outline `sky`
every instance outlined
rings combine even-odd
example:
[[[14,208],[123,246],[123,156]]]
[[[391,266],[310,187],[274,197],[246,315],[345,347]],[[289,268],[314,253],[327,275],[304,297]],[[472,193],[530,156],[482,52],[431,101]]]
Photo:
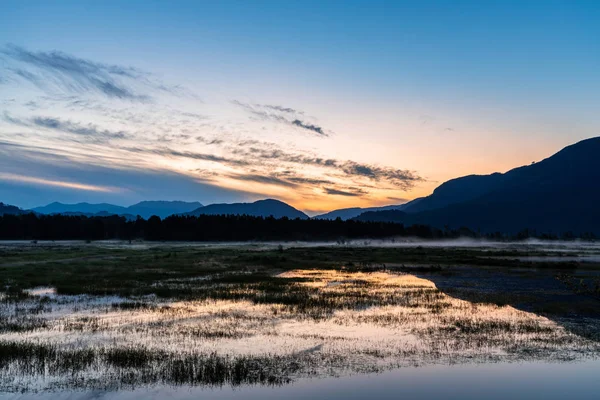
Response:
[[[26,208],[57,202],[107,202],[126,206],[142,200],[179,200],[215,203],[277,198],[311,214],[344,207],[398,204],[429,194],[444,181],[465,175],[501,172],[545,158],[568,145],[600,134],[600,1],[303,1],[4,1],[0,2],[0,201]]]

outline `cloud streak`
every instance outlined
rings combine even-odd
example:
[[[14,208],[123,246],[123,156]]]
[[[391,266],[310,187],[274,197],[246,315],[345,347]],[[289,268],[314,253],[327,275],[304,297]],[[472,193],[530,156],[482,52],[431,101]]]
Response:
[[[13,74],[45,90],[51,85],[58,88],[67,93],[79,93],[92,91],[113,99],[121,99],[139,102],[146,102],[151,100],[151,96],[147,93],[142,93],[144,89],[175,92],[163,84],[151,81],[149,74],[135,68],[101,63],[75,57],[59,51],[41,52],[35,52],[11,44],[0,49],[0,54],[19,65],[7,69]]]
[[[121,149],[129,152],[141,154],[152,154],[169,157],[176,157],[219,163],[225,165],[235,166],[240,167],[249,165],[249,162],[244,160],[225,157],[212,154],[195,152],[193,151],[182,151],[166,147],[160,148],[151,148],[129,147],[122,147]]]
[[[238,149],[235,154],[242,155],[248,159],[263,160],[270,160],[276,162],[283,162],[295,164],[329,168],[335,170],[344,177],[365,178],[372,181],[379,182],[386,181],[397,187],[404,189],[412,188],[417,183],[425,180],[413,171],[361,163],[349,160],[341,160],[309,156],[286,152],[279,149],[261,149],[256,147],[252,147],[248,149]]]
[[[319,127],[319,126],[307,123],[305,123],[297,119],[296,119],[290,123],[298,127],[318,133],[320,135],[324,136],[328,136],[323,130],[323,128]]]
[[[304,114],[304,112],[300,111],[287,107],[280,106],[276,105],[272,105],[264,104],[266,105],[262,105],[262,107],[273,110],[286,113],[295,114]]]
[[[87,191],[100,192],[115,192],[120,190],[117,188],[87,184],[75,182],[63,181],[41,178],[22,175],[7,173],[0,173],[0,180],[11,181],[21,183],[50,186]]]
[[[263,120],[268,120],[288,125],[297,128],[310,131],[324,137],[329,136],[327,132],[320,126],[301,120],[304,116],[304,112],[287,107],[272,105],[251,104],[241,102],[236,100],[232,100],[232,103],[242,108],[251,114]]]
[[[124,139],[130,137],[131,135],[123,131],[112,131],[98,128],[96,125],[90,123],[85,125],[70,121],[47,117],[36,117],[31,120],[35,126],[70,133],[77,135],[106,139]]]
[[[325,193],[329,195],[334,195],[350,197],[357,197],[365,194],[365,192],[361,190],[357,191],[345,191],[337,189],[331,188],[324,188]]]
[[[90,123],[86,124],[82,124],[68,120],[63,120],[59,118],[37,116],[27,120],[23,120],[13,117],[7,113],[4,113],[4,119],[8,122],[14,125],[32,128],[40,128],[73,134],[79,136],[83,136],[98,141],[107,141],[113,139],[126,139],[132,137],[130,133],[123,131],[113,131],[99,128],[97,125]]]
[[[234,175],[229,175],[230,178],[241,181],[254,182],[265,184],[287,187],[293,188],[298,186],[298,184],[279,178],[275,176],[269,176],[257,174],[238,174]]]

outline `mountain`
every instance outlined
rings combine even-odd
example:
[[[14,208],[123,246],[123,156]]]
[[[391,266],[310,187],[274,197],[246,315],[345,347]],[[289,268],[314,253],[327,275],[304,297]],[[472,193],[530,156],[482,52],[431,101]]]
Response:
[[[375,211],[368,211],[363,213],[358,216],[353,218],[353,220],[365,222],[394,222],[403,223],[406,219],[409,214],[403,211],[394,209],[389,210]]]
[[[129,220],[139,215],[146,219],[153,215],[157,215],[164,218],[170,215],[188,212],[203,206],[198,202],[168,201],[143,201],[128,207],[124,207],[106,203],[92,204],[88,203],[66,204],[55,202],[46,206],[34,208],[33,211],[44,214],[57,214],[74,215],[95,216],[120,215],[126,216]]]
[[[164,218],[170,215],[189,212],[197,209],[203,206],[201,203],[197,202],[169,201],[143,201],[126,208],[127,213],[134,215],[139,215],[146,219],[154,215]]]
[[[15,206],[10,205],[0,202],[0,216],[5,214],[10,215],[14,215],[23,214],[27,212]]]
[[[85,214],[86,216],[91,217],[105,217],[117,215],[121,217],[125,217],[128,220],[133,221],[137,219],[137,215],[135,215],[128,213],[124,213],[116,214],[104,211],[93,214]]]
[[[382,214],[378,212],[360,216],[356,219],[375,221],[393,221],[408,224],[420,223],[441,227],[459,228],[463,226],[484,232],[494,232],[515,233],[524,229],[536,230],[541,233],[564,233],[570,231],[577,234],[591,232],[600,235],[600,137],[585,140],[567,147],[550,157],[534,164],[513,169],[503,174],[499,173],[481,176],[472,175],[448,181],[436,189],[432,194],[413,206],[405,209],[405,213]]]
[[[404,204],[398,205],[391,205],[379,207],[362,208],[358,207],[334,210],[330,212],[319,215],[313,217],[313,219],[321,219],[334,220],[339,217],[343,220],[346,220],[354,218],[364,213],[370,212],[392,210],[403,210],[412,204],[418,203],[421,199],[421,197],[410,202]]]
[[[200,215],[243,215],[269,217],[270,216],[277,218],[287,217],[291,219],[299,218],[304,219],[309,218],[306,214],[281,201],[272,199],[267,199],[249,203],[215,204],[201,207],[191,212],[186,213],[185,215],[197,216]]]
[[[34,208],[31,210],[42,214],[74,213],[93,214],[105,211],[114,214],[126,213],[126,208],[121,206],[114,205],[106,203],[92,204],[86,202],[74,204],[65,204],[58,202],[54,202],[45,206]]]
[[[138,217],[132,214],[122,213],[118,214],[112,213],[106,211],[102,211],[97,213],[73,212],[68,211],[66,212],[48,214],[46,215],[50,215],[59,214],[65,216],[82,216],[90,218],[93,217],[102,217],[117,216],[124,217],[128,220],[133,221]]]
[[[505,179],[504,175],[499,173],[495,173],[490,175],[471,175],[447,181],[434,190],[432,195],[422,198],[419,202],[408,204],[403,210],[409,213],[413,213],[440,208],[453,204],[456,204],[471,200],[490,192]]]

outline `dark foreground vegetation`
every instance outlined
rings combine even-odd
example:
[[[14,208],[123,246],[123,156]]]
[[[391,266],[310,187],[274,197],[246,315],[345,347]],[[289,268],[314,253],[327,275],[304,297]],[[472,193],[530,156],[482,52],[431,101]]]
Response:
[[[105,240],[109,239],[132,240],[139,239],[155,241],[334,241],[343,241],[349,239],[378,239],[394,237],[414,237],[432,239],[467,237],[501,240],[525,239],[531,237],[546,239],[576,239],[574,234],[567,232],[560,235],[546,234],[525,230],[515,235],[507,235],[499,232],[492,234],[481,234],[465,228],[455,229],[441,229],[424,225],[416,225],[406,226],[400,223],[388,222],[380,222],[307,219],[298,219],[228,215],[172,216],[164,219],[154,216],[146,220],[140,217],[133,221],[121,216],[94,217],[55,215],[38,215],[31,213],[18,215],[0,215],[0,240]],[[595,239],[595,235],[587,234],[584,239]]]
[[[397,236],[409,236],[427,238],[459,237],[462,231],[442,231],[430,227],[417,225],[405,228],[402,224],[373,222],[315,220],[244,216],[229,215],[215,216],[211,215],[193,216],[171,216],[164,219],[154,216],[147,220],[140,218],[132,221],[120,216],[100,217],[25,214],[27,215],[5,215],[0,218],[0,239],[9,240],[93,240],[114,239],[131,240],[135,239],[179,241],[238,241],[261,240],[298,240],[309,241],[366,238],[383,238]]]

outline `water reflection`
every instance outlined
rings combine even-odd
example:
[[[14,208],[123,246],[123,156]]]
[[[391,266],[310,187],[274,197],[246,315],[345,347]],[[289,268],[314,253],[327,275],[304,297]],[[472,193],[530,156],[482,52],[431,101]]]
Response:
[[[5,395],[6,400],[44,400],[48,399],[67,400],[99,399],[106,400],[160,399],[169,398],[174,399],[260,400],[285,398],[290,400],[311,399],[345,400],[370,398],[383,400],[404,398],[409,399],[446,399],[450,400],[493,399],[527,399],[542,398],[548,400],[562,400],[568,398],[583,400],[597,399],[600,388],[598,377],[600,361],[590,361],[581,363],[521,363],[473,365],[432,366],[417,368],[405,368],[372,375],[360,375],[331,379],[304,379],[283,387],[248,386],[236,389],[227,388],[209,389],[194,387],[178,387],[156,386],[128,391],[108,392],[73,392]]]
[[[57,295],[51,288],[39,288],[29,291],[30,296],[12,298],[7,293],[0,304],[2,323],[0,333],[0,381],[4,390],[19,391],[86,389],[115,390],[157,385],[228,386],[245,387],[249,384],[274,386],[303,381],[304,377],[355,376],[354,380],[379,379],[388,374],[365,377],[359,375],[399,368],[402,373],[420,374],[409,367],[443,364],[581,360],[600,355],[600,342],[567,327],[567,323],[518,308],[533,285],[546,295],[559,296],[549,276],[531,277],[518,272],[508,276],[497,275],[497,271],[485,269],[435,272],[416,276],[408,273],[347,268],[343,270],[295,270],[256,280],[245,275],[193,282],[201,287],[204,299],[189,301],[160,301],[151,296],[134,299],[114,297]],[[505,296],[502,305],[497,305],[499,296]],[[185,282],[171,281],[175,288]]]
[[[549,268],[543,269],[502,268],[451,268],[442,273],[418,272],[417,276],[432,281],[439,290],[450,296],[476,304],[490,304],[505,305],[527,312],[541,315],[570,332],[600,343],[600,298],[596,292],[598,284],[598,269],[583,269],[568,271]]]

